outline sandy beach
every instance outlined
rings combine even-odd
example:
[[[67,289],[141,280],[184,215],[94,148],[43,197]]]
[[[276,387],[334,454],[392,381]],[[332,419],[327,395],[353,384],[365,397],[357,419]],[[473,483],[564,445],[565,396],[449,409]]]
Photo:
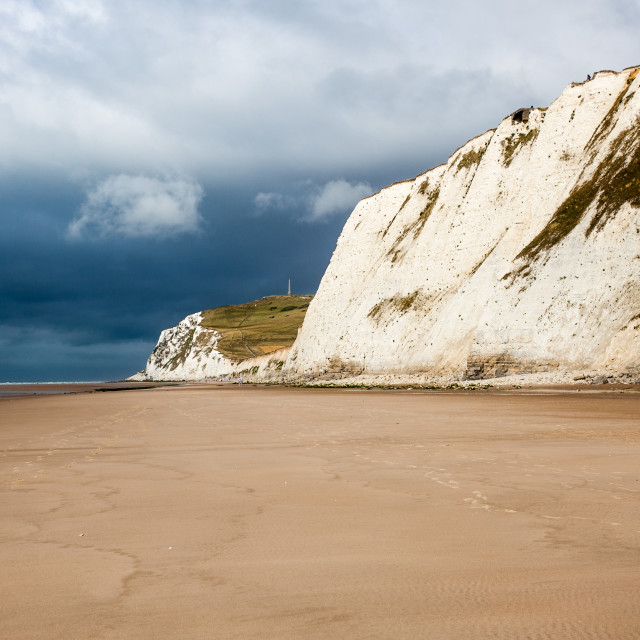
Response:
[[[384,391],[268,388],[212,384],[1,400],[0,404],[1,586],[0,637],[14,640],[97,639],[415,639],[638,639],[640,635],[640,395],[639,391]]]

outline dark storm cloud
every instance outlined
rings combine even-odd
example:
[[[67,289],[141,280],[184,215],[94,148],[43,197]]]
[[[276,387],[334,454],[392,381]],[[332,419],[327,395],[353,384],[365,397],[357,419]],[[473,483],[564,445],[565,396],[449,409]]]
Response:
[[[296,292],[315,292],[323,265],[327,263],[345,217],[335,219],[325,226],[326,232],[309,239],[308,225],[297,223],[288,216],[255,218],[252,199],[241,192],[219,192],[215,202],[204,200],[200,208],[204,220],[200,234],[171,237],[94,238],[90,241],[67,241],[64,225],[35,226],[33,232],[0,236],[0,336],[5,336],[0,347],[0,370],[4,380],[88,379],[121,378],[143,368],[160,330],[178,322],[187,314],[221,304],[238,303],[286,290],[289,277]],[[2,210],[15,208],[0,198]],[[214,216],[217,210],[225,211],[226,216]],[[38,219],[29,214],[26,218],[30,223]],[[87,362],[81,363],[81,353],[86,353]]]
[[[298,293],[315,291],[345,219],[357,199],[393,181],[411,177],[445,160],[450,152],[521,105],[547,105],[567,83],[601,68],[619,69],[640,62],[640,2],[630,0],[521,4],[506,1],[427,3],[410,0],[273,1],[245,0],[222,2],[60,0],[44,3],[26,0],[6,0],[0,4],[0,332],[0,380],[119,377],[140,368],[159,331],[190,313],[215,305],[240,302],[285,290],[290,276]]]

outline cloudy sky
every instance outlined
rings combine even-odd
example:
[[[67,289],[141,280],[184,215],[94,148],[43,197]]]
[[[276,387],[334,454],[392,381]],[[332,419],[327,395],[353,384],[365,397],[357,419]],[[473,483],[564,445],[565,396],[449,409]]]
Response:
[[[315,293],[345,219],[357,201],[391,182],[413,176],[445,160],[452,151],[520,106],[547,106],[567,84],[599,69],[619,69],[640,63],[640,0],[431,1],[397,0],[1,0],[0,13],[0,381],[94,380],[119,379],[142,369],[160,331],[197,310],[285,292],[289,277],[296,293]]]

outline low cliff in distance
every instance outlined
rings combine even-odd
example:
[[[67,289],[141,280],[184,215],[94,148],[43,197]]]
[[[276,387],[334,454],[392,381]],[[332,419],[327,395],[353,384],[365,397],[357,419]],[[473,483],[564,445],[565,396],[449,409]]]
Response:
[[[621,380],[638,379],[640,361],[640,78],[637,67],[620,72],[599,71],[591,81],[571,84],[549,108],[521,109],[456,151],[445,164],[409,180],[389,186],[358,204],[345,226],[297,340],[283,368],[284,380],[338,379],[384,381],[391,378],[460,380],[554,371],[573,376],[614,375]]]
[[[198,380],[246,374],[257,375],[258,371],[263,379],[279,374],[290,348],[297,336],[312,297],[308,295],[284,295],[267,297],[245,304],[224,306],[189,315],[176,326],[163,331],[154,350],[148,360],[145,370],[129,379],[142,380]]]

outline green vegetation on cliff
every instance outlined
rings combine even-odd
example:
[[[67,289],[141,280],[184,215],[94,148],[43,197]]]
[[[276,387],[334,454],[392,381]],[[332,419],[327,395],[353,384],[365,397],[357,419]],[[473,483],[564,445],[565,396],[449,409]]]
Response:
[[[225,357],[236,360],[241,360],[266,354],[278,349],[291,346],[297,336],[298,328],[302,323],[308,307],[313,295],[282,295],[266,297],[256,301],[238,305],[229,305],[203,311],[202,327],[218,331],[221,335],[217,348]]]
[[[534,142],[539,134],[539,129],[533,128],[526,133],[513,133],[502,141],[504,157],[504,166],[508,168],[521,148]]]
[[[562,241],[580,222],[587,211],[591,208],[596,208],[586,232],[587,236],[600,230],[626,203],[635,208],[640,207],[640,116],[633,126],[621,132],[611,145],[608,155],[602,159],[597,169],[589,179],[574,187],[569,195],[557,210],[547,225],[516,257],[530,263],[535,260],[543,253]]]

